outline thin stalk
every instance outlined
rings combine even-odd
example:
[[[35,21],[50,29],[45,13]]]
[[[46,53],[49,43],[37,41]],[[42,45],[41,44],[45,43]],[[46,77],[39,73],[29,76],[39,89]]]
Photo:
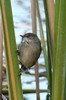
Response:
[[[57,37],[58,33],[58,26],[59,22],[58,24],[59,17],[59,13],[60,5],[59,6],[60,0],[56,0],[55,3],[55,13],[54,20],[55,18],[54,23],[54,47],[53,54],[54,52],[53,57],[53,67],[52,80],[52,100],[53,100],[54,93],[54,89],[55,77],[55,72],[56,68],[55,67],[57,56],[56,52],[57,54],[57,45],[58,41]]]
[[[35,5],[36,1],[35,0],[31,0],[31,4],[32,14],[32,29],[34,34],[38,33],[37,32],[36,23],[36,3]],[[35,72],[36,84],[36,100],[40,100],[39,85],[39,79],[38,66],[38,62],[35,66]],[[37,50],[37,52],[38,52],[38,51]]]
[[[43,53],[45,59],[46,67],[47,75],[49,88],[51,88],[51,70],[49,68],[50,64],[49,66],[48,59],[48,57],[46,48],[46,44],[43,32],[41,20],[39,9],[38,2],[37,0],[36,1],[37,13],[39,22],[40,32],[41,40]]]
[[[37,31],[36,28],[37,30],[36,23],[36,6],[35,8],[36,4],[35,6],[35,0],[31,0],[31,10],[32,14],[31,12],[32,16],[32,30],[35,35]]]
[[[2,100],[2,64],[3,60],[2,62],[3,58],[1,57],[3,57],[2,53],[3,55],[3,34],[2,25],[1,12],[1,8],[0,10],[0,100]]]
[[[23,100],[23,93],[21,85],[21,81],[19,75],[19,67],[18,60],[16,52],[16,45],[14,31],[13,22],[11,8],[10,0],[6,1],[8,0],[0,0],[2,15],[3,26],[4,36],[5,50],[6,55],[7,65],[7,71],[8,79],[9,93],[10,100]]]
[[[51,95],[52,98],[52,64],[53,52],[53,48],[51,43],[52,41],[51,42],[51,37],[54,38],[53,34],[52,36],[50,35],[55,33],[50,33],[51,31],[50,30],[49,17],[48,12],[47,1],[45,0],[43,0],[45,13],[46,19],[46,28],[47,38],[47,42],[48,54],[48,61],[50,74],[50,83]],[[52,12],[52,11],[51,10],[51,12]],[[52,26],[51,25],[51,27],[52,27]],[[54,39],[53,40],[54,42]]]
[[[53,54],[54,42],[54,1],[52,0],[46,0],[47,7],[48,15],[49,22],[50,34],[50,38],[51,46],[52,56]]]
[[[39,70],[38,72],[39,68],[38,61],[35,66],[35,75],[36,83],[36,87],[37,99],[35,100],[40,100],[40,96],[39,83]]]
[[[36,89],[23,89],[23,93],[26,94],[28,94],[31,93],[29,94],[36,93]],[[2,93],[5,95],[8,95],[8,89],[2,89]],[[40,89],[40,93],[47,93],[49,91],[45,89]]]

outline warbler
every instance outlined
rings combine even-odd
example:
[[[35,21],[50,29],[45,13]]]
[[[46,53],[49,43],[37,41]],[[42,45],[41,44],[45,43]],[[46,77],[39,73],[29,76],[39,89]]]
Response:
[[[20,35],[22,39],[21,40],[20,44],[19,44],[17,52],[19,57],[19,61],[21,65],[21,70],[19,71],[24,71],[31,68],[34,64],[35,65],[41,53],[41,43],[39,39],[36,34],[31,33],[27,33],[23,35]]]

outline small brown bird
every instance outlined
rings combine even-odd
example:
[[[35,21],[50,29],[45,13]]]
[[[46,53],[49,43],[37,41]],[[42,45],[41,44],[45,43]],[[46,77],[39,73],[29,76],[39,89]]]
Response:
[[[41,43],[38,37],[36,37],[38,36],[32,33],[27,33],[24,35],[20,35],[22,38],[21,43],[20,43],[17,51],[19,56],[19,61],[21,65],[21,71],[24,71],[31,68],[34,64],[35,65],[40,55],[41,51]]]

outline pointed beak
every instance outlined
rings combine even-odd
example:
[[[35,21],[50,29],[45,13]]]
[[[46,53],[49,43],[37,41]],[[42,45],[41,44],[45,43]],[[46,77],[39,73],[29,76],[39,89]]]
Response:
[[[24,37],[24,35],[20,35],[20,37]]]

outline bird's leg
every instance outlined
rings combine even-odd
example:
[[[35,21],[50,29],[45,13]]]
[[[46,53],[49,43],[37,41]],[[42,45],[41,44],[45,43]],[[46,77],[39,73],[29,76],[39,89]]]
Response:
[[[19,68],[19,75],[17,76],[21,76],[21,72],[22,72],[21,68]],[[21,61],[19,59],[19,64],[22,65]]]
[[[27,69],[22,63],[21,65],[21,71],[23,72],[27,70]]]
[[[21,72],[25,72],[27,69],[22,63],[19,59],[19,65],[20,63],[21,67],[19,71],[19,76],[21,76]]]

